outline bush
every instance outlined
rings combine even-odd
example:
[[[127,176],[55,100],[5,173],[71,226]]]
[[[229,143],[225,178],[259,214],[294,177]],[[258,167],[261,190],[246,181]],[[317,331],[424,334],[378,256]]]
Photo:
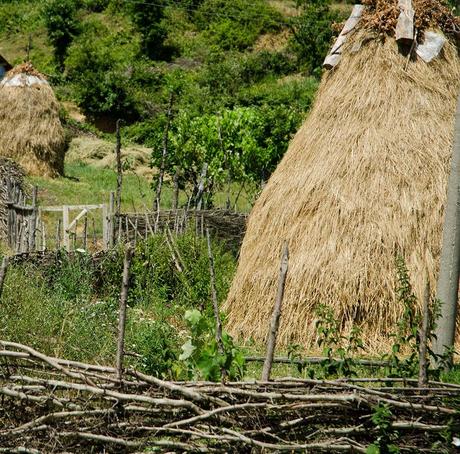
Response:
[[[64,66],[64,61],[69,47],[73,39],[78,33],[80,29],[80,23],[77,18],[77,12],[80,6],[78,0],[47,0],[44,5],[43,10],[43,15],[49,39],[54,48],[54,54],[56,61],[62,69]]]
[[[292,19],[291,25],[293,32],[293,38],[291,41],[292,48],[298,57],[299,63],[305,67],[305,69],[311,73],[316,74],[320,71],[324,59],[330,48],[333,35],[332,24],[341,19],[339,14],[331,10],[329,6],[329,0],[315,0],[311,2],[305,0],[301,2],[303,5],[301,16]]]

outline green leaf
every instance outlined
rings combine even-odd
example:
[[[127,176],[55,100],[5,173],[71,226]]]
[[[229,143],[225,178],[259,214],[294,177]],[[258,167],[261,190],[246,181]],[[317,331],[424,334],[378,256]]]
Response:
[[[179,357],[179,360],[185,360],[191,357],[193,353],[195,350],[195,345],[194,347],[190,339],[187,342],[181,346],[182,350],[183,351]]]

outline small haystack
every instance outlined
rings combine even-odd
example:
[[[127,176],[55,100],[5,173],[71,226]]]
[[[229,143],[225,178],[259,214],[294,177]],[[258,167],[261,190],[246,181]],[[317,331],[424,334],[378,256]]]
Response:
[[[20,164],[28,174],[53,177],[63,173],[66,144],[64,131],[59,118],[59,105],[52,89],[44,76],[35,70],[29,62],[18,66],[8,72],[0,84],[0,104],[2,108],[0,112],[0,156],[11,158]]]
[[[290,257],[280,330],[280,340],[284,345],[295,341],[311,348],[316,337],[315,310],[321,302],[332,306],[345,334],[354,325],[363,328],[363,337],[371,350],[379,350],[394,330],[402,309],[397,303],[396,289],[395,255],[400,254],[405,258],[416,293],[421,298],[427,274],[434,290],[440,252],[443,215],[452,146],[455,108],[460,86],[460,59],[451,33],[458,29],[458,23],[447,9],[434,0],[413,0],[418,41],[423,43],[426,29],[442,30],[448,38],[437,58],[426,64],[414,51],[410,58],[399,51],[393,34],[399,13],[398,0],[367,2],[361,19],[341,50],[341,60],[333,70],[325,72],[313,109],[256,203],[250,216],[237,271],[225,308],[228,313],[228,327],[232,334],[261,341],[265,340],[276,291],[281,248],[284,240],[289,242]]]
[[[8,228],[8,215],[7,202],[9,202],[11,196],[19,196],[23,194],[24,190],[24,171],[14,161],[0,157],[0,239],[6,239]]]

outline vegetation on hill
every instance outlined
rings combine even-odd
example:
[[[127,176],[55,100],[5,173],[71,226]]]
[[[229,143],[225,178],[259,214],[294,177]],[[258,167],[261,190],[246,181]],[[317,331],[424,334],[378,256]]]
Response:
[[[189,185],[196,188],[204,163],[208,165],[207,186],[211,193],[230,181],[258,183],[267,179],[286,149],[290,139],[307,113],[316,91],[321,62],[332,38],[331,22],[340,20],[340,14],[324,0],[312,2],[253,0],[249,6],[246,0],[159,0],[148,5],[131,0],[48,0],[41,2],[26,0],[0,0],[0,49],[15,63],[24,60],[28,54],[36,67],[48,75],[62,100],[75,102],[90,121],[111,131],[117,118],[123,119],[123,138],[152,148],[152,164],[160,166],[165,141],[168,145],[168,155],[165,162],[166,172],[177,175],[182,186]]]

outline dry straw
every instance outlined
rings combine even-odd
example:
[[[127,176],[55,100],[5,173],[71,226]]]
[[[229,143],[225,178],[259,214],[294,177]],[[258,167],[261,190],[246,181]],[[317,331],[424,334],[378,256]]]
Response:
[[[315,342],[315,309],[321,302],[332,306],[345,334],[354,325],[361,325],[368,348],[372,351],[382,350],[403,311],[396,299],[395,254],[402,254],[408,266],[415,291],[422,301],[425,272],[429,275],[431,288],[435,288],[448,172],[452,146],[455,105],[460,86],[460,61],[455,47],[448,42],[438,58],[428,64],[418,59],[407,64],[407,58],[399,53],[394,37],[370,39],[370,31],[360,31],[351,39],[337,69],[324,75],[313,109],[292,142],[287,153],[265,187],[250,216],[237,271],[225,308],[228,312],[228,329],[235,335],[264,342],[275,296],[280,252],[284,239],[289,241],[290,261],[280,331],[280,341],[285,344],[297,341],[310,348]],[[364,43],[358,52],[350,51],[357,42]]]
[[[64,157],[66,146],[64,131],[59,118],[59,105],[52,89],[43,76],[37,72],[28,64],[13,69],[6,77],[0,87],[0,104],[2,108],[0,112],[0,156],[11,158],[20,164],[28,174],[53,177],[63,173]],[[9,83],[14,77],[14,84]]]

